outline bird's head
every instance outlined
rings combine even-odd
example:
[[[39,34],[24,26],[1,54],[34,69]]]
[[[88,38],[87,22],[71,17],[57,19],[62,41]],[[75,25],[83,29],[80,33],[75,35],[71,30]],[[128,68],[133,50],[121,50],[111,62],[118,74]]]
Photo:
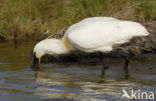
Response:
[[[45,41],[43,41],[45,40],[41,41],[35,45],[33,52],[33,63],[32,68],[34,69],[38,69],[38,64],[39,66],[42,56],[44,56],[46,53],[46,45],[47,45]]]
[[[34,69],[38,69],[38,64],[39,66],[42,56],[44,56],[46,54],[45,50],[43,46],[40,46],[40,44],[36,44],[33,51],[33,63],[32,68]]]
[[[69,51],[64,45],[63,41],[59,39],[45,39],[41,41],[36,44],[33,51],[33,64],[32,68],[38,69],[38,67],[40,63],[42,56],[46,55],[47,54],[52,56],[56,56],[60,54],[65,54],[69,52]]]

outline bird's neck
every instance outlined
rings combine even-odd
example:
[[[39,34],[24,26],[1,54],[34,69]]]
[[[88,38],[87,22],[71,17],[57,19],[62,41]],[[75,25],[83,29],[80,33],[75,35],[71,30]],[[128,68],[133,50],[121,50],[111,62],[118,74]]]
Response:
[[[69,41],[66,36],[64,36],[63,41],[64,45],[67,49],[71,51],[72,50],[74,49],[69,42]]]
[[[71,51],[63,44],[65,43],[61,40],[57,41],[55,44],[51,45],[48,44],[48,47],[47,45],[44,49],[43,47],[44,51],[47,51],[45,53],[52,55],[55,55],[53,56],[57,55],[56,56],[59,55],[63,54],[67,54]]]
[[[68,54],[70,51],[70,49],[65,46],[63,42],[62,43],[60,46],[60,54]]]

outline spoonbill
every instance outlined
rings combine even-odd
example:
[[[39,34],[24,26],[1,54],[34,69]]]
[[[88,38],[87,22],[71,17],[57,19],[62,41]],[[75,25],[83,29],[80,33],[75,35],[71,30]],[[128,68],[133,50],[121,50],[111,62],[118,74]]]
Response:
[[[144,26],[139,23],[131,21],[120,20],[112,17],[90,17],[92,18],[87,18],[77,23],[70,26],[66,31],[62,39],[55,39],[51,38],[45,39],[37,43],[34,48],[33,53],[34,57],[33,68],[37,68],[40,63],[41,57],[47,54],[54,56],[57,56],[61,54],[67,54],[74,51],[80,51],[84,52],[89,53],[99,52],[100,53],[103,60],[103,67],[102,71],[104,72],[104,70],[108,67],[105,61],[103,54],[105,53],[109,53],[113,51],[117,54],[122,56],[125,59],[124,70],[127,74],[128,73],[129,55],[124,53],[119,50],[113,50],[113,46],[116,45],[122,45],[126,43],[130,42],[131,39],[135,37],[147,36],[150,34],[146,29]]]

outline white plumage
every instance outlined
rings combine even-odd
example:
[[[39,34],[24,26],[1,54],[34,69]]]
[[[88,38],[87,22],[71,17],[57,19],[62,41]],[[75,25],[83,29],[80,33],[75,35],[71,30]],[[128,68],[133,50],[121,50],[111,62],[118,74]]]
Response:
[[[63,40],[55,39],[47,39],[43,40],[36,44],[34,48],[34,52],[36,53],[36,57],[39,58],[44,55],[47,54],[51,55],[64,54],[68,52],[69,51],[64,45],[62,41]]]
[[[135,22],[128,21],[124,21],[111,18],[109,19],[107,18],[98,17],[94,18],[90,18],[83,20],[80,22],[73,25],[68,28],[65,34],[65,36],[74,49],[78,49],[82,51],[89,52],[99,51],[103,52],[107,52],[112,50],[112,46],[115,44],[122,44],[129,41],[132,37],[137,36],[146,36],[149,34],[145,28],[140,24]]]
[[[77,23],[70,26],[65,33],[64,37],[61,40],[57,39],[47,39],[43,40],[37,44],[34,48],[34,53],[36,53],[36,57],[39,58],[44,55],[46,54],[55,55],[64,54],[69,52],[73,50],[78,50],[86,52],[94,52],[98,51],[105,52],[109,52],[113,49],[113,45],[118,44],[123,44],[127,42],[131,39],[136,36],[145,36],[149,35],[148,31],[145,28],[145,27],[138,23],[130,21],[119,20],[115,18],[109,17],[91,17],[93,18],[88,18],[81,21]]]

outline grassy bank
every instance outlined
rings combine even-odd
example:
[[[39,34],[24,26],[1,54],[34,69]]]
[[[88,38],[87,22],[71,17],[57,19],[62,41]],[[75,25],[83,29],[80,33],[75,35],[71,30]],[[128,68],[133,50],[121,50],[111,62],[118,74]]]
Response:
[[[88,17],[99,16],[111,16],[116,17],[120,19],[124,19],[136,21],[143,23],[149,22],[155,20],[156,18],[156,1],[154,0],[0,0],[0,37],[6,39],[21,39],[30,37],[34,37],[39,38],[47,36],[55,32],[60,29],[65,28],[74,23],[79,21],[80,20]]]

